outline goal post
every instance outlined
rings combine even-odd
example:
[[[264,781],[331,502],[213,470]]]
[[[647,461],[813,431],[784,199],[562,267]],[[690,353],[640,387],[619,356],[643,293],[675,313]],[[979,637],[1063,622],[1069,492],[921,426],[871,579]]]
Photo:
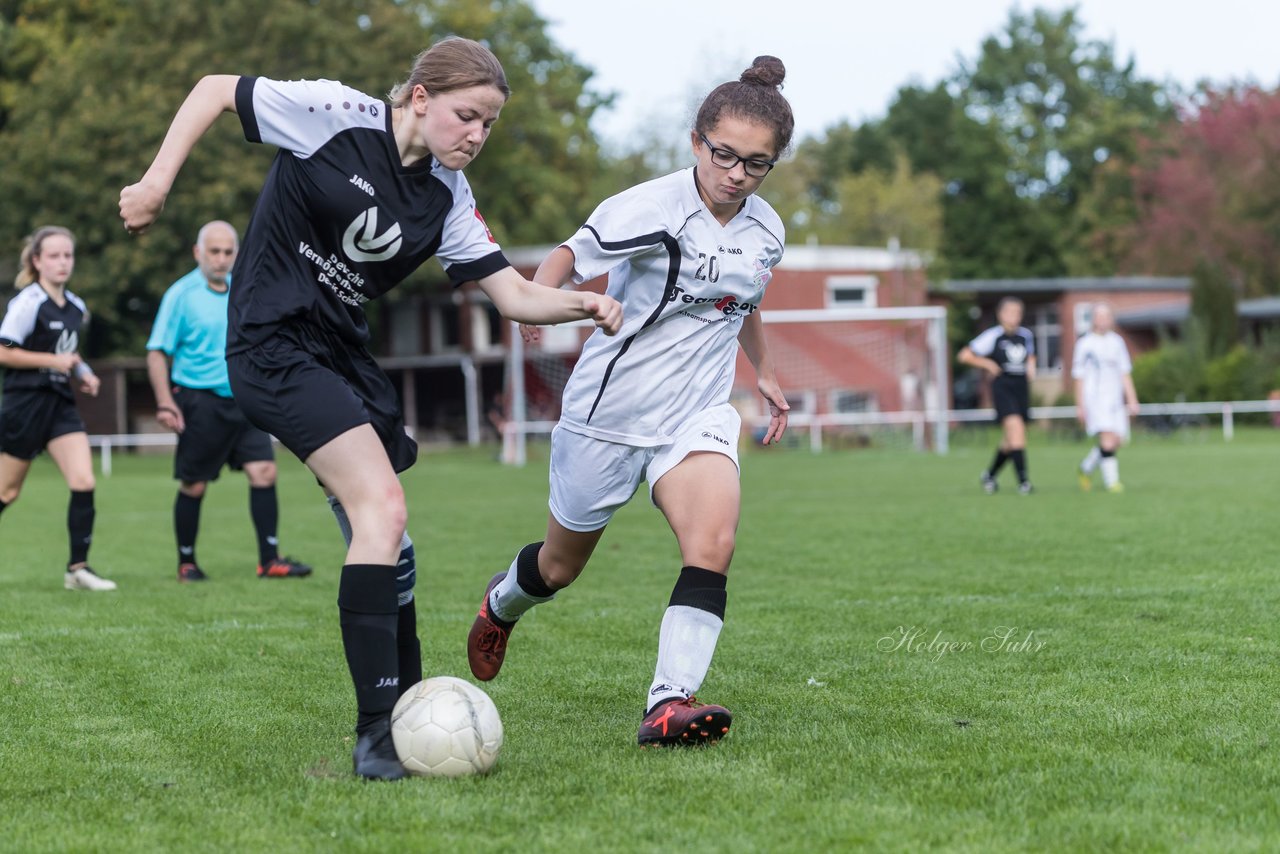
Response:
[[[804,439],[812,450],[821,450],[828,441],[839,436],[862,444],[887,435],[908,436],[911,446],[946,454],[949,444],[950,361],[946,334],[946,308],[939,306],[762,311],[762,316],[779,383],[791,406],[789,433]],[[515,324],[511,324],[505,382],[504,462],[521,465],[525,462],[527,437],[549,434],[559,417],[561,395],[583,344],[596,327],[588,320],[542,328],[537,342],[524,342]],[[742,414],[746,432],[761,435],[769,421],[768,407],[755,388],[755,374],[744,354],[739,350],[732,401]]]

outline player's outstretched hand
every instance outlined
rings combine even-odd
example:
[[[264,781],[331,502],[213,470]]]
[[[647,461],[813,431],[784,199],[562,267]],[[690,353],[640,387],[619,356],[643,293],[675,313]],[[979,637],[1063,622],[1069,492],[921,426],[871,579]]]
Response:
[[[92,397],[96,397],[99,392],[101,384],[100,378],[92,372],[88,372],[81,376],[80,391]]]
[[[145,232],[158,217],[164,206],[166,194],[157,188],[142,181],[123,188],[120,195],[119,210],[126,230],[133,235]]]
[[[540,327],[535,325],[523,324],[519,324],[519,332],[524,343],[534,343],[540,340]]]
[[[784,434],[788,424],[788,414],[790,407],[776,379],[768,378],[758,380],[758,389],[769,405],[771,419],[767,430],[761,444],[768,445],[780,441]]]
[[[596,325],[604,331],[606,335],[613,335],[617,333],[621,326],[623,318],[621,304],[609,295],[589,293],[584,295],[583,310],[589,313]]]

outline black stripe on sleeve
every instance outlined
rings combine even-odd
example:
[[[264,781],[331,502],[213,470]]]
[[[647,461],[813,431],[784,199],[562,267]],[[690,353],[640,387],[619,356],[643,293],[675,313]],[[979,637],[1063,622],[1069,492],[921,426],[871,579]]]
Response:
[[[592,226],[584,225],[604,250],[614,251],[661,244],[666,248],[669,258],[669,267],[663,297],[650,315],[636,332],[627,338],[606,367],[598,392],[587,418],[588,425],[603,395],[616,363],[626,353],[637,336],[657,321],[665,305],[673,300],[680,269],[681,255],[678,242],[674,237],[664,231],[657,232],[623,241],[604,241]]]
[[[454,263],[445,270],[455,288],[468,281],[474,281],[485,278],[511,265],[501,251],[496,251],[473,261]]]
[[[242,76],[237,80],[235,92],[235,104],[237,113],[241,122],[245,138],[248,142],[257,143],[262,143],[260,131],[253,107],[253,92],[257,76]]]

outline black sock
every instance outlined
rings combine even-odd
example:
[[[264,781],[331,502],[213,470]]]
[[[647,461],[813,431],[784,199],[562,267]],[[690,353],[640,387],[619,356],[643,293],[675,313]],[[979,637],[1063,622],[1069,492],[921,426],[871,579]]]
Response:
[[[538,566],[538,554],[544,542],[539,541],[525,546],[518,555],[516,563],[517,569],[517,581],[521,589],[530,596],[540,598],[548,598],[553,596],[555,591],[547,585],[540,573]]]
[[[277,539],[278,517],[278,504],[275,485],[250,488],[250,510],[258,541],[259,557],[259,564],[264,567],[278,557]]]
[[[0,500],[0,513],[2,513],[4,509],[8,506],[7,503],[2,500]]]
[[[403,693],[422,680],[420,644],[416,629],[416,603],[414,592],[416,581],[416,556],[414,547],[411,541],[408,546],[402,548],[397,565],[397,596],[398,602],[397,645],[399,664],[399,694]]]
[[[355,690],[358,710],[357,732],[363,732],[389,714],[400,694],[398,687],[399,669],[397,645],[398,606],[396,588],[396,567],[385,565],[351,564],[343,567],[340,579],[338,601],[344,650]]]
[[[191,496],[179,490],[174,506],[174,526],[178,552],[178,564],[196,563],[195,545],[198,533],[202,496]]]
[[[723,621],[727,599],[727,576],[710,570],[694,566],[684,566],[673,589],[668,606],[684,606],[698,608],[713,614]]]
[[[998,449],[988,471],[989,476],[993,478],[997,476],[999,472],[1006,462],[1010,457],[1009,453],[1002,449]]]
[[[416,629],[416,599],[412,599],[398,607],[397,634],[397,645],[399,682],[397,696],[407,691],[422,680],[422,673],[420,644]]]
[[[1114,457],[1116,454],[1116,450],[1108,450],[1099,448],[1101,458],[1107,458]]]
[[[1010,456],[1014,464],[1020,484],[1028,482],[1026,457],[1024,449],[1017,449],[1010,452]]]
[[[76,491],[71,491],[67,517],[67,522],[70,541],[70,557],[69,566],[86,562],[91,541],[95,516],[94,499],[94,490]]]

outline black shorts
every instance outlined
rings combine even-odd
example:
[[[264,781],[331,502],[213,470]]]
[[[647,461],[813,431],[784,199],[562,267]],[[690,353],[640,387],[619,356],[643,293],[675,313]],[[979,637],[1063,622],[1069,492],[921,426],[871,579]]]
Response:
[[[54,439],[67,434],[87,431],[73,401],[61,392],[50,389],[16,389],[5,393],[0,408],[0,452],[25,460],[33,460]]]
[[[175,401],[182,412],[185,428],[179,436],[174,462],[174,478],[187,483],[215,481],[225,464],[238,471],[247,463],[275,460],[270,436],[250,423],[234,400],[206,390],[177,387],[174,393]]]
[[[1024,421],[1029,421],[1029,385],[1024,377],[998,377],[992,384],[993,401],[996,413],[995,419],[996,423],[1002,423],[1005,418],[1012,415],[1021,416]]]
[[[303,322],[280,326],[266,342],[226,356],[234,398],[251,422],[275,436],[302,461],[336,437],[362,424],[370,424],[380,439],[396,473],[404,471],[417,460],[417,443],[405,434],[403,413],[395,387],[367,350]]]

